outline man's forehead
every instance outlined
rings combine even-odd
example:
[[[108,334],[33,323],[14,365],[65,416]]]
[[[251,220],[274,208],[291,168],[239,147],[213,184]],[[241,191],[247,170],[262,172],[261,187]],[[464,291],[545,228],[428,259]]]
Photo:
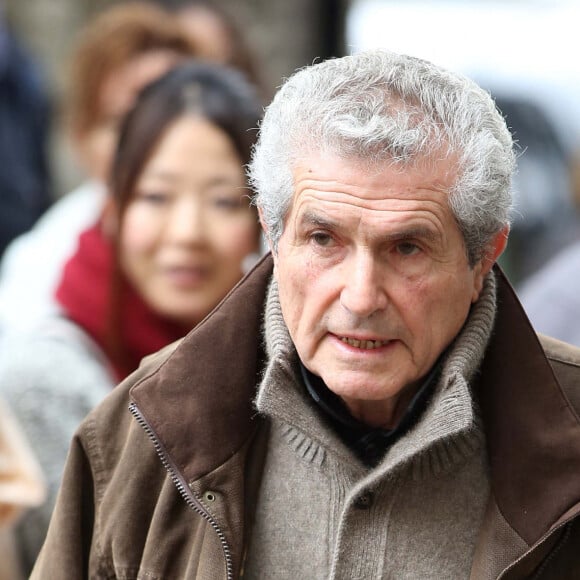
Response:
[[[413,209],[413,203],[423,203],[429,200],[447,205],[448,196],[456,181],[456,171],[447,165],[415,168],[385,165],[381,168],[375,167],[370,170],[355,162],[333,159],[312,159],[301,166],[297,166],[293,172],[294,188],[291,205],[296,209],[301,206],[319,203],[354,206],[366,208],[398,210]]]

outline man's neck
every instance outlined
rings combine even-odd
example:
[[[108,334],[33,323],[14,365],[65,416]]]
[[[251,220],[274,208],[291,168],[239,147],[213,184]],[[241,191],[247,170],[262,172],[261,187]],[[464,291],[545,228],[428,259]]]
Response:
[[[440,362],[438,362],[428,376],[422,383],[418,389],[409,390],[410,395],[405,405],[401,405],[402,411],[398,421],[392,428],[382,425],[372,425],[362,421],[352,414],[345,401],[330,390],[321,378],[307,370],[300,361],[301,374],[308,393],[321,410],[329,425],[363,462],[369,466],[376,465],[390,446],[413,426],[423,413],[434,390],[440,375]]]
[[[392,430],[398,425],[402,417],[405,413],[414,395],[419,389],[421,385],[414,384],[405,389],[395,397],[382,400],[366,400],[352,399],[348,397],[340,397],[353,417],[362,423],[372,428],[378,428]]]

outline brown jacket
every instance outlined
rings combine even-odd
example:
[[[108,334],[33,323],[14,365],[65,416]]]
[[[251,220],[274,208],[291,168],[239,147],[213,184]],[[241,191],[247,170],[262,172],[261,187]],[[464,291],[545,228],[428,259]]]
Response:
[[[31,578],[42,580],[82,579],[236,579],[243,573],[244,537],[260,475],[266,430],[263,421],[256,417],[251,403],[264,361],[261,345],[261,321],[265,295],[273,264],[268,257],[226,299],[222,305],[180,343],[149,359],[86,418],[73,441],[61,491],[45,545]],[[471,580],[580,579],[580,422],[576,409],[580,408],[580,350],[547,338],[542,348],[508,283],[499,272],[497,323],[474,389],[482,410],[488,444],[492,492],[474,558]]]

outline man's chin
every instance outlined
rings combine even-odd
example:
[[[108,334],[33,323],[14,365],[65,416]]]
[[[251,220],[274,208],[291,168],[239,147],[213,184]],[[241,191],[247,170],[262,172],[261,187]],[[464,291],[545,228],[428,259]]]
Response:
[[[349,376],[344,372],[331,375],[324,373],[321,376],[326,385],[331,391],[344,400],[378,402],[395,397],[400,393],[406,390],[405,385],[394,381],[383,381],[377,383],[376,375],[369,373],[362,373],[356,372]]]

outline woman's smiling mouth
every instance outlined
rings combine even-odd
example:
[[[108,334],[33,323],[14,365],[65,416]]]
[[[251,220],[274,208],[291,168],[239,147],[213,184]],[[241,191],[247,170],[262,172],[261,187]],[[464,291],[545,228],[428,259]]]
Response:
[[[200,286],[207,282],[210,272],[209,268],[197,266],[175,266],[169,267],[163,271],[172,284],[178,287],[191,288],[199,287]]]

